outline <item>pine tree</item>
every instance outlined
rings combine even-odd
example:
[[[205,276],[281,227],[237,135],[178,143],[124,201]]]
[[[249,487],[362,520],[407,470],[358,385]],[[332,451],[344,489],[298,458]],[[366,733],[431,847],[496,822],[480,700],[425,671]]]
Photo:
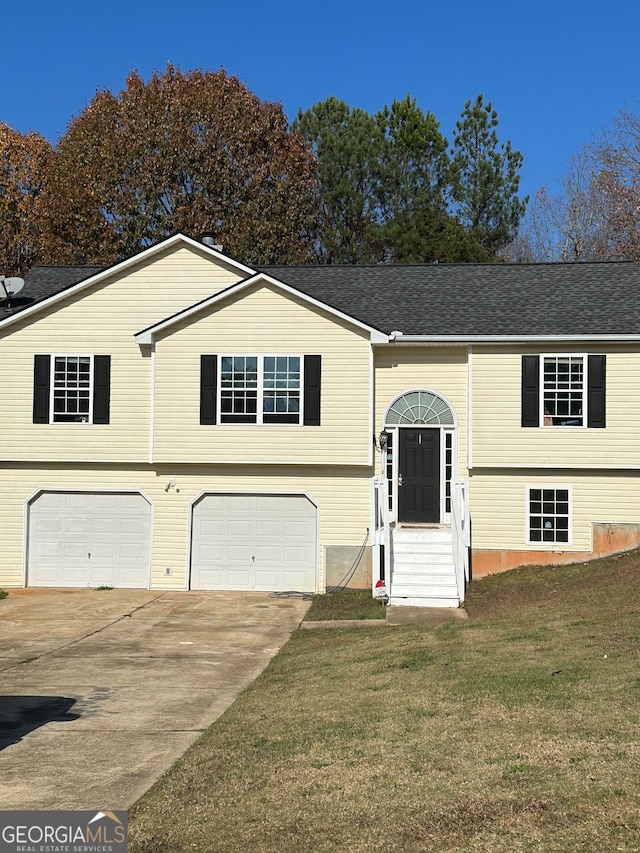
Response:
[[[453,211],[460,221],[486,250],[495,253],[513,239],[525,210],[528,198],[519,199],[518,192],[520,178],[519,171],[523,162],[522,154],[512,149],[510,140],[500,145],[497,134],[498,116],[491,103],[484,104],[481,93],[473,103],[468,100],[456,126],[451,154],[450,182]]]

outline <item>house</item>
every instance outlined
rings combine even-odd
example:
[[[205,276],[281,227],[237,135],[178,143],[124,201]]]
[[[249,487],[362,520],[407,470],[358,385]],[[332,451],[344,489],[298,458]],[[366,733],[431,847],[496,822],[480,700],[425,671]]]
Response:
[[[458,607],[471,569],[475,577],[528,563],[576,561],[634,546],[640,542],[640,397],[634,385],[640,362],[640,268],[632,263],[249,268],[200,242],[178,234],[113,267],[40,267],[30,272],[19,300],[0,308],[0,351],[3,355],[0,490],[3,544],[0,554],[0,586],[94,587],[102,584],[135,588],[322,592],[335,584],[374,585],[382,578],[392,603]]]

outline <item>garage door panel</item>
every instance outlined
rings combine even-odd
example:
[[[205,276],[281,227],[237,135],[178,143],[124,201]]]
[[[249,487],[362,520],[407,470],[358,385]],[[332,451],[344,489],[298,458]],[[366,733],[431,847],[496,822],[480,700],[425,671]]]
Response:
[[[60,586],[79,586],[83,587],[92,585],[91,582],[92,575],[91,571],[87,572],[85,565],[75,565],[71,562],[67,562],[62,572]]]
[[[257,571],[255,574],[255,585],[253,588],[257,591],[272,591],[277,584],[279,583],[280,579],[278,571],[274,570],[272,571]]]
[[[245,494],[223,495],[205,495],[193,508],[191,586],[195,589],[238,589],[270,591],[292,589],[291,576],[296,580],[295,588],[301,591],[316,591],[316,556],[317,552],[316,507],[303,495]]]
[[[282,537],[283,533],[282,524],[279,524],[277,521],[264,519],[257,519],[255,526],[255,535],[261,539]]]
[[[117,556],[121,556],[121,550],[116,543],[107,541],[103,542],[93,540],[93,551],[89,552],[91,555],[91,559],[95,561],[100,560],[112,560]]]
[[[253,577],[254,573],[248,570],[230,569],[227,573],[227,579],[230,588],[236,590],[249,590],[254,589],[253,582]]]
[[[202,589],[221,589],[228,588],[227,572],[206,569],[201,572]]]
[[[133,542],[129,543],[123,542],[120,547],[120,556],[124,561],[135,562],[146,559],[148,558],[148,554],[142,542],[137,543]]]
[[[278,564],[281,553],[281,549],[277,544],[270,545],[262,543],[264,544],[258,544],[255,549],[255,558],[258,565],[262,565],[266,563]]]
[[[226,549],[226,553],[221,555],[225,560],[231,564],[238,563],[249,565],[254,557],[253,550],[248,544],[237,545],[232,543],[229,543]]]
[[[58,544],[58,552],[64,559],[86,559],[89,552],[85,544],[86,543],[67,539]]]
[[[35,522],[35,526],[39,535],[44,537],[48,534],[57,535],[64,529],[64,522],[61,518],[47,517],[39,517]]]
[[[28,584],[34,586],[66,586],[79,587],[105,585],[133,588],[146,588],[148,584],[151,534],[151,507],[139,493],[43,492],[30,505],[28,537]]]
[[[65,535],[75,536],[86,535],[90,528],[90,520],[85,517],[74,516],[70,517],[65,517],[63,526]]]
[[[288,520],[283,523],[282,535],[287,538],[296,539],[294,538],[304,539],[308,537],[315,525],[310,525],[308,520]]]
[[[221,519],[200,519],[197,528],[197,533],[204,537],[211,536],[222,536],[225,532],[224,525]]]
[[[303,565],[307,563],[310,557],[309,549],[303,546],[285,546],[284,552],[285,554],[285,561],[286,565],[297,564]]]
[[[292,591],[300,591],[305,581],[306,574],[302,571],[291,571],[289,570],[284,572],[283,577],[284,584],[282,589]]]
[[[110,536],[119,531],[116,518],[105,516],[92,518],[92,531],[94,535],[101,535],[99,534]],[[95,507],[95,512],[102,512],[99,508]]]
[[[227,536],[233,538],[244,538],[253,537],[255,534],[255,521],[252,519],[233,519],[228,521],[227,532]]]
[[[255,515],[256,507],[256,496],[252,495],[247,495],[236,494],[226,496],[225,502],[227,506],[227,509],[240,514],[251,515],[251,516]]]

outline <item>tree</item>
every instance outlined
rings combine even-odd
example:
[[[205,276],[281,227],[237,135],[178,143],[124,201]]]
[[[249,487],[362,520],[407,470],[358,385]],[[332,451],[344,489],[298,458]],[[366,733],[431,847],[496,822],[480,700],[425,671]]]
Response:
[[[70,124],[58,145],[48,208],[52,226],[47,246],[49,257],[58,262],[107,262],[131,255],[179,230],[195,236],[212,231],[227,252],[249,263],[286,263],[306,260],[308,251],[302,236],[312,228],[314,219],[314,161],[300,134],[290,132],[281,105],[261,101],[236,78],[223,72],[183,72],[169,65],[163,74],[154,73],[147,83],[136,73],[129,74],[125,89],[117,96],[102,90]]]
[[[640,118],[624,108],[615,117],[611,128],[604,131],[599,139],[592,147],[592,152],[599,165],[597,180],[606,219],[606,245],[602,254],[611,258],[640,260]]]
[[[320,263],[364,263],[486,260],[490,257],[447,211],[446,191],[449,162],[447,152],[447,143],[433,114],[422,112],[408,94],[403,101],[396,101],[373,116],[332,97],[299,114],[294,126],[303,132],[317,159],[318,196],[322,211],[318,230],[313,236],[316,261]]]
[[[497,134],[498,116],[490,102],[485,105],[481,93],[474,102],[467,101],[456,127],[451,155],[450,184],[453,211],[461,222],[486,250],[494,253],[507,244],[514,236],[525,210],[528,199],[520,199],[517,194],[520,180],[519,171],[523,162],[522,153],[512,150],[510,141],[500,145]]]
[[[516,239],[502,253],[507,259],[543,262],[576,262],[597,260],[607,256],[607,200],[597,162],[591,149],[586,145],[581,151],[572,156],[567,170],[560,180],[560,192],[551,195],[545,187],[540,188],[529,205]]]
[[[23,134],[0,122],[0,274],[11,275],[23,275],[38,258],[41,245],[44,220],[42,213],[42,193],[46,183],[53,153],[52,147],[45,138],[33,132]]]
[[[382,217],[379,200],[381,159],[384,145],[384,133],[378,122],[364,110],[350,107],[342,100],[332,97],[304,112],[300,110],[293,127],[301,131],[315,156],[317,164],[317,196],[321,214],[312,236],[316,262],[330,264],[350,264],[382,261],[384,252],[380,232]]]
[[[447,152],[448,141],[440,132],[439,123],[431,112],[424,113],[418,108],[414,99],[408,95],[403,101],[393,101],[391,108],[386,107],[375,116],[384,132],[386,142],[381,173],[380,200],[383,222],[383,239],[388,259],[398,263],[490,261],[490,256],[447,210],[447,182],[450,164]]]

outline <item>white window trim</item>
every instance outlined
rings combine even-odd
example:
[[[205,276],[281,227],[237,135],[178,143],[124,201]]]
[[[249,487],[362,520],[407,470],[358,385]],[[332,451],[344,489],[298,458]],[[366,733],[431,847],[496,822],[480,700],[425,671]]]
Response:
[[[525,487],[525,538],[526,544],[538,550],[553,550],[551,551],[563,550],[573,545],[573,526],[574,522],[573,509],[573,500],[572,487],[566,484],[548,484],[527,484]],[[531,525],[530,527],[531,515],[530,511],[531,493],[531,489],[559,491],[557,490],[566,490],[568,493],[568,540],[564,542],[555,541],[551,542],[537,541],[531,540],[530,533]]]
[[[587,428],[588,422],[588,353],[580,353],[554,352],[552,353],[540,353],[539,389],[540,399],[539,409],[540,413],[540,421],[539,426],[546,429],[560,429],[564,430],[571,429],[583,429]],[[583,366],[582,411],[582,424],[576,425],[544,424],[545,412],[544,396],[545,392],[544,383],[544,367],[545,359],[550,359],[552,358],[581,358]]]
[[[59,425],[93,424],[94,383],[95,379],[94,368],[94,355],[86,352],[78,353],[59,352],[50,354],[50,376],[49,399],[49,423]],[[54,404],[55,394],[55,366],[57,358],[89,358],[89,409],[86,420],[55,420]]]
[[[219,355],[219,365],[217,378],[216,403],[219,414],[219,424],[223,427],[253,427],[257,426],[278,427],[294,427],[302,426],[304,422],[304,354],[283,352],[271,353],[224,352]],[[270,391],[275,389],[264,389],[264,360],[270,357],[276,358],[282,357],[299,359],[299,409],[297,422],[264,422],[264,390]],[[258,382],[256,390],[257,396],[257,409],[255,421],[232,422],[223,420],[224,416],[222,409],[222,362],[224,358],[256,358],[258,366]]]

